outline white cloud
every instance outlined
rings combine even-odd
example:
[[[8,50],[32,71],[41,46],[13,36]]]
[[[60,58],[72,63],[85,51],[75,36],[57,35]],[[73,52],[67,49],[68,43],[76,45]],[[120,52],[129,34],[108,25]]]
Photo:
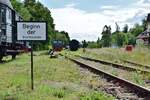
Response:
[[[60,30],[64,30],[70,33],[70,35],[72,38],[76,38],[80,40],[85,40],[83,39],[90,40],[97,40],[98,36],[100,36],[100,34],[101,30],[104,25],[104,23],[106,24],[110,24],[108,19],[107,17],[101,14],[97,13],[88,13],[82,10],[77,9],[73,8],[61,8],[57,9],[51,9],[52,15],[54,19],[54,21],[56,24],[56,29]]]
[[[120,6],[115,6],[108,5],[100,7],[100,9],[107,10],[113,10],[118,8]]]
[[[78,4],[76,3],[70,3],[66,5],[64,6],[66,7],[74,7]]]
[[[97,12],[87,12],[83,10],[75,8],[74,6],[76,5],[72,4],[63,8],[61,8],[51,9],[52,15],[54,19],[54,23],[56,24],[56,29],[62,31],[60,30],[64,30],[70,33],[71,38],[75,38],[81,41],[82,40],[92,40],[96,41],[99,36],[100,38],[100,34],[104,25],[111,25],[113,32],[115,29],[115,22],[119,22],[118,23],[121,27],[121,28],[126,24],[130,25],[128,26],[134,26],[132,25],[142,20],[147,14],[149,12],[150,6],[147,5],[147,3],[143,2],[145,0],[141,0],[141,1],[134,4],[127,8],[123,8],[115,9],[117,7],[111,6],[106,6],[100,7],[104,9]]]
[[[141,4],[150,3],[150,0],[140,0],[136,3]]]

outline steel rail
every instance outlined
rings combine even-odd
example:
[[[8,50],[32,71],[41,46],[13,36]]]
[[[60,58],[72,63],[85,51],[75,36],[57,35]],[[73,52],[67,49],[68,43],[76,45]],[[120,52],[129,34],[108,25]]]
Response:
[[[136,94],[138,97],[143,98],[145,99],[143,100],[149,100],[150,98],[150,90],[146,88],[141,86],[129,81],[119,77],[113,75],[102,70],[98,68],[84,63],[72,58],[70,58],[66,56],[65,56],[66,58],[76,63],[81,67],[89,69],[90,71],[96,74],[104,76],[104,78],[108,79],[107,80],[112,82],[112,80],[114,84],[118,83],[123,87],[128,89],[132,92]]]
[[[145,67],[146,69],[150,69],[150,66],[149,65],[145,65],[133,62],[126,60],[122,60],[123,62],[131,64],[138,66]]]
[[[139,68],[135,68],[127,66],[114,63],[107,61],[95,59],[87,57],[80,56],[78,55],[74,55],[77,57],[81,57],[79,58],[85,59],[91,61],[97,62],[107,65],[111,65],[113,67],[118,68],[129,71],[138,71],[142,73],[148,73],[149,75],[150,71],[148,70],[141,69]]]

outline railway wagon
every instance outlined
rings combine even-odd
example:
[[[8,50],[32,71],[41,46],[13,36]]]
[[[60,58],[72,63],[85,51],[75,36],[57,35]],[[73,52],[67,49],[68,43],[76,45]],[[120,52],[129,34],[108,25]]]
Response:
[[[19,41],[17,41],[16,25],[16,21],[20,21],[24,20],[22,18],[13,8],[10,1],[8,0],[0,0],[0,62],[4,56],[11,55],[13,59],[15,58],[17,54],[18,54],[24,50],[27,49],[27,42]]]
[[[78,41],[74,39],[69,42],[69,47],[71,51],[77,51],[79,49],[80,45],[79,41]]]
[[[57,51],[55,52],[63,50],[64,44],[63,46],[63,41],[59,40],[54,40],[53,42],[52,40],[52,45],[53,51]]]

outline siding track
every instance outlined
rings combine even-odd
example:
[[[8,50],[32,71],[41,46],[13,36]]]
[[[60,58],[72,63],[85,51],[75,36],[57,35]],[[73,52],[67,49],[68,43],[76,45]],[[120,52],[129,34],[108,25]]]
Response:
[[[105,89],[106,92],[109,93],[113,94],[118,100],[150,100],[150,90],[146,88],[141,86],[129,81],[124,79],[111,74],[104,71],[94,66],[89,65],[76,59],[65,56],[68,59],[74,62],[79,65],[80,65],[80,67],[88,69],[89,71],[101,76],[107,80],[107,82],[111,83],[113,85],[109,86],[106,86]],[[108,64],[105,62],[104,62],[104,63]]]
[[[84,57],[77,55],[74,56],[79,57],[86,60],[97,62],[107,65],[111,65],[113,67],[118,68],[129,71],[138,71],[142,73],[146,73],[150,74],[150,70],[146,70],[141,68],[136,68],[128,66],[127,66],[120,64],[109,62],[110,61],[99,60],[87,57]]]

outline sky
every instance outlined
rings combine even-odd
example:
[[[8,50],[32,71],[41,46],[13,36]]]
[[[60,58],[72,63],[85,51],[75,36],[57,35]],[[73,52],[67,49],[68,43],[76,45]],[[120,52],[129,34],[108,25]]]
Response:
[[[105,25],[111,25],[112,31],[112,32],[115,31],[115,23],[117,22],[121,29],[122,29],[125,24],[128,24],[130,28],[131,27],[136,23],[140,24],[142,19],[146,17],[149,12],[150,14],[150,0],[38,0],[50,9],[53,18],[56,25],[56,29],[60,31],[64,31],[68,32],[72,40],[73,39],[77,39],[80,41],[84,40],[91,41],[95,41],[100,37],[101,39],[101,33],[104,26]]]

